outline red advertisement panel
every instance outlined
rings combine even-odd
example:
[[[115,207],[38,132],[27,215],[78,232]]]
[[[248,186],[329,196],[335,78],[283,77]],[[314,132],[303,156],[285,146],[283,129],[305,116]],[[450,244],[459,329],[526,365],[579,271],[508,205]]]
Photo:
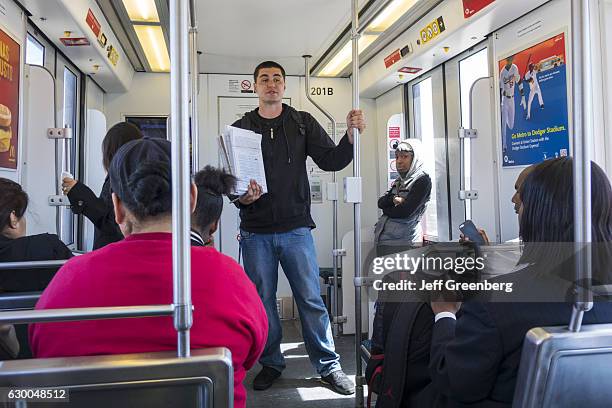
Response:
[[[468,18],[472,16],[496,0],[463,0],[463,4],[464,18]]]
[[[19,109],[19,90],[20,68],[20,45],[0,29],[0,168],[17,169]]]

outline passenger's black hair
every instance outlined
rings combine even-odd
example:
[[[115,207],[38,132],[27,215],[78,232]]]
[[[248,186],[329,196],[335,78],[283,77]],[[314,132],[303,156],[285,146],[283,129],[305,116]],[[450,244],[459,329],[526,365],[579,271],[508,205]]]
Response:
[[[520,189],[520,195],[522,202],[522,209],[519,222],[520,228],[520,234],[525,246],[520,263],[545,262],[554,258],[568,256],[554,252],[557,247],[565,251],[572,246],[562,244],[574,242],[574,208],[573,161],[568,156],[545,161],[535,166],[531,173],[527,176]],[[596,163],[591,162],[591,220],[592,242],[597,243],[605,243],[612,242],[612,189],[605,173]],[[541,245],[546,242],[550,245]]]
[[[21,218],[24,215],[28,205],[28,194],[22,189],[21,185],[11,180],[4,178],[0,178],[0,232],[10,225],[10,214],[14,211],[17,218]]]
[[[143,138],[143,134],[137,126],[131,123],[125,122],[119,122],[110,128],[107,132],[102,143],[102,150],[103,164],[105,171],[108,171],[112,159],[121,146],[130,141]]]
[[[141,220],[148,217],[153,217],[171,213],[172,207],[171,173],[169,163],[162,161],[146,161],[138,165],[134,172],[129,177],[128,186],[131,191],[131,200],[125,202],[126,207],[134,214],[137,219]]]
[[[261,63],[255,68],[253,76],[254,76],[254,80],[256,83],[259,73],[260,70],[266,68],[278,68],[281,72],[281,74],[283,78],[283,81],[286,77],[286,73],[283,67],[278,63],[274,61],[265,61]]]
[[[208,234],[211,225],[219,219],[221,215],[223,206],[223,200],[222,196],[230,194],[234,191],[236,184],[236,178],[232,175],[212,166],[207,166],[194,175],[194,182],[198,190],[198,197],[196,207],[193,215],[194,227],[204,235]]]

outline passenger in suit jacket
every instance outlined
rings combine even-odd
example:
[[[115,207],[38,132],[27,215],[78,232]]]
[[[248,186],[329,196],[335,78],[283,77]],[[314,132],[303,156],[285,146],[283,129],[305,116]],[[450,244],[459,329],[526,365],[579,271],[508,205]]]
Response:
[[[462,305],[450,302],[432,302],[432,309],[435,315],[429,366],[433,385],[438,396],[437,406],[482,406],[486,407],[511,406],[518,372],[523,340],[528,330],[541,326],[566,325],[570,322],[572,302],[483,302],[469,301]],[[536,285],[546,282],[561,282],[574,261],[566,256],[567,244],[573,242],[573,186],[567,182],[573,180],[571,158],[560,158],[546,161],[534,167],[520,190],[521,202],[519,213],[520,232],[525,246],[519,263],[528,266],[510,278],[516,282],[527,282],[530,277]],[[609,284],[611,280],[607,273],[610,258],[609,244],[612,240],[612,190],[605,174],[596,164],[592,163],[592,241],[601,244],[593,248],[593,282]],[[593,309],[584,315],[584,324],[612,323],[612,303],[595,302]],[[541,274],[547,264],[554,262],[560,257],[566,257],[564,272],[556,276]],[[560,301],[568,295],[556,285],[551,285]],[[454,318],[460,306],[460,313]]]

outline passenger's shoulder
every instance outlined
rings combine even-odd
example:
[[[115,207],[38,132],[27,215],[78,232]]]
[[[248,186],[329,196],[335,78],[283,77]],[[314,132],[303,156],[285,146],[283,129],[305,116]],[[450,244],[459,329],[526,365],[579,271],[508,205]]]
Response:
[[[25,239],[34,242],[45,242],[52,243],[61,242],[59,238],[56,234],[44,233],[40,233],[42,234],[31,235],[23,238]]]
[[[214,247],[192,247],[192,260],[199,263],[199,265],[206,266],[222,266],[233,269],[236,268],[242,269],[240,265],[231,257],[220,252]]]
[[[426,186],[431,186],[432,184],[430,176],[426,173],[422,173],[424,174],[415,182]]]

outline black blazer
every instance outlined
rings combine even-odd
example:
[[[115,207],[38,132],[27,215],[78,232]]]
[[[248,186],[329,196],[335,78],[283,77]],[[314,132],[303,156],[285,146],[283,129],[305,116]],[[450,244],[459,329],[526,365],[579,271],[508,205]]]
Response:
[[[60,239],[54,234],[40,234],[14,239],[10,239],[0,234],[0,262],[16,262],[35,261],[58,260],[68,259],[72,257],[72,253]],[[40,268],[29,270],[0,270],[0,291],[18,292],[37,291],[44,290],[48,283],[59,268]]]
[[[94,235],[93,250],[98,249],[108,244],[122,240],[124,237],[115,221],[115,216],[112,203],[110,183],[108,175],[104,182],[101,192],[100,197],[96,197],[92,190],[81,182],[77,182],[69,192],[67,196],[71,204],[72,211],[76,214],[81,214],[88,218],[93,224],[95,228]]]
[[[500,407],[510,407],[512,403],[524,337],[528,330],[534,327],[564,325],[569,323],[572,311],[572,303],[496,303],[466,302],[462,307],[456,321],[450,318],[443,318],[434,324],[429,367],[434,387],[438,397],[436,406],[460,407],[465,406]],[[584,324],[608,323],[612,322],[612,303],[604,302],[596,302],[592,310],[584,314]]]

